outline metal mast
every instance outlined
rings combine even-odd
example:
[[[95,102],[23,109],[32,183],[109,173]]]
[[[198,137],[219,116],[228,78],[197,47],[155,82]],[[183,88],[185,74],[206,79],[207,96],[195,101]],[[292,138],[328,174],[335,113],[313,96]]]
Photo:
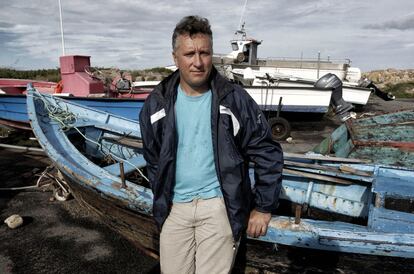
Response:
[[[58,0],[59,6],[60,23],[61,35],[62,51],[63,56],[65,56],[65,46],[64,37],[63,22],[62,11],[61,0]]]

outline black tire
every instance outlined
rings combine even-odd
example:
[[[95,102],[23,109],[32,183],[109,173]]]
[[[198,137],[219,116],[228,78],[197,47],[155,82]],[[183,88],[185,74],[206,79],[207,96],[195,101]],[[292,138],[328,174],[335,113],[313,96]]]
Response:
[[[290,136],[291,131],[291,127],[289,123],[286,119],[279,117],[275,117],[268,120],[272,133],[272,138],[276,140],[284,140]]]

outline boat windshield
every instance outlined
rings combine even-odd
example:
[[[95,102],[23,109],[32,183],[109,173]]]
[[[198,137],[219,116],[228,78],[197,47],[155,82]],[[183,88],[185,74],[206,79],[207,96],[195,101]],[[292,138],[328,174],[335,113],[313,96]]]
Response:
[[[237,42],[233,42],[232,44],[231,42],[232,48],[233,51],[238,51],[239,49]]]

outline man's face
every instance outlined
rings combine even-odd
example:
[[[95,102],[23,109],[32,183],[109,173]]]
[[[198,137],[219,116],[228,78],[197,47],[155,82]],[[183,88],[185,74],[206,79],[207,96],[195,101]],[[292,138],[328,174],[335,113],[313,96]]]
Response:
[[[208,80],[212,67],[212,45],[209,36],[204,34],[196,34],[191,37],[188,35],[179,35],[176,40],[176,48],[173,54],[175,65],[180,69],[180,83],[184,91],[192,93],[193,92],[204,92],[208,90]]]

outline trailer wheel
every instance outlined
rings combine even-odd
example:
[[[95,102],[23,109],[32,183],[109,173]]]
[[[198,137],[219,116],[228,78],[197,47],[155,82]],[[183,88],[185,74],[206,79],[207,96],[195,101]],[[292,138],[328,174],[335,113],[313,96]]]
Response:
[[[290,124],[289,123],[286,119],[279,117],[275,117],[268,120],[272,133],[272,135],[273,139],[278,140],[284,140],[290,136],[291,128]]]

